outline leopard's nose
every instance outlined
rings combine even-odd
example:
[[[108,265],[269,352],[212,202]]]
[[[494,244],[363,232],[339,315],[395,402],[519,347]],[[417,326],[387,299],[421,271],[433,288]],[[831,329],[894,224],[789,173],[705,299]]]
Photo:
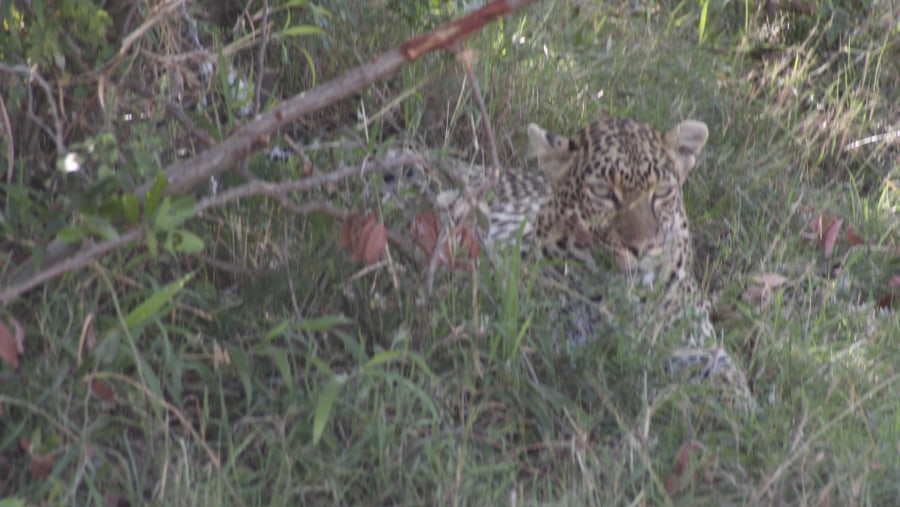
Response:
[[[628,250],[635,258],[640,259],[649,251],[655,249],[655,240],[654,242],[655,235],[648,235],[643,235],[626,238],[625,246]]]

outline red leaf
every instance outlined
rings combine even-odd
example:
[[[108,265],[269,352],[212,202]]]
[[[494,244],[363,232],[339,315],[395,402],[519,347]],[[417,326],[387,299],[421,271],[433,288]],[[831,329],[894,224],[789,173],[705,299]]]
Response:
[[[380,257],[387,240],[387,231],[383,224],[377,224],[375,214],[370,212],[358,212],[350,213],[342,224],[341,235],[339,245],[347,251],[355,262],[362,262],[368,265],[374,264]]]
[[[367,239],[375,226],[375,216],[370,212],[358,222],[358,228],[353,235],[352,239],[353,247],[351,250],[351,257],[357,262],[363,262],[365,256]]]
[[[110,402],[114,402],[116,398],[115,390],[107,383],[100,380],[92,380],[90,386],[91,392],[103,401]]]
[[[3,322],[0,322],[0,356],[14,371],[19,367],[19,361],[20,347],[16,338],[13,334]]]
[[[852,225],[848,225],[847,238],[851,245],[859,245],[865,242],[856,234]]]
[[[431,257],[436,247],[437,241],[439,234],[439,223],[436,214],[432,211],[420,211],[415,217],[412,224],[412,235],[417,246],[422,249],[426,256]]]
[[[814,218],[811,222],[810,225],[813,231],[821,237],[824,230],[827,230],[834,221],[834,219],[829,219],[825,214],[820,214],[819,216]]]
[[[349,251],[351,246],[351,238],[352,232],[356,218],[356,213],[352,213],[346,217],[342,224],[340,237],[339,241],[339,245],[343,248]]]
[[[387,240],[387,230],[383,224],[374,224],[368,228],[361,247],[360,258],[365,265],[369,266],[378,261],[384,250]]]
[[[706,450],[703,445],[694,440],[690,440],[681,447],[673,467],[672,473],[666,478],[665,485],[668,494],[675,494],[683,491],[690,486],[692,482],[703,480],[711,483],[713,479],[713,468],[716,466],[718,459],[716,454],[706,454]]]
[[[34,478],[42,479],[47,477],[50,473],[55,463],[55,456],[51,455],[45,456],[40,456],[35,454],[31,454],[29,466],[29,469]]]
[[[843,221],[842,219],[836,219],[831,222],[825,232],[823,238],[823,253],[826,258],[829,258],[833,252],[834,247],[836,243],[838,235],[842,225]]]
[[[460,245],[467,251],[469,260],[473,260],[477,259],[480,252],[480,243],[475,235],[471,233],[469,228],[461,225],[457,227],[457,233]]]
[[[116,507],[123,504],[127,505],[127,501],[123,503],[122,495],[118,493],[112,492],[106,492],[103,496],[103,505],[106,507]]]

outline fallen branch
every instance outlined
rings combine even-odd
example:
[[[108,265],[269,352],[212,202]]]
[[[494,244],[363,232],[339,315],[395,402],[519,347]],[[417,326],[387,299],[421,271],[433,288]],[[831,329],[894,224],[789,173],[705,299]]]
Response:
[[[374,82],[395,74],[399,69],[432,51],[452,46],[496,19],[536,1],[534,0],[493,0],[480,9],[424,35],[407,40],[400,47],[376,57],[369,63],[352,70],[341,76],[283,102],[237,130],[226,139],[191,159],[176,162],[165,169],[168,184],[165,190],[166,195],[181,195],[230,167],[268,145],[268,136],[279,128],[304,116],[352,95]],[[86,247],[79,251],[77,247],[54,240],[48,244],[41,257],[47,267],[37,274],[34,258],[28,260],[0,280],[0,286],[10,287],[0,293],[0,305],[5,305],[23,293],[60,274],[83,267],[91,260],[128,243],[124,238],[137,239],[138,235],[129,232],[112,241]],[[140,202],[152,184],[151,180],[136,188],[135,192]],[[123,44],[123,51],[131,45]]]
[[[345,219],[348,212],[322,202],[314,202],[301,205],[294,205],[285,198],[289,193],[310,191],[318,187],[352,177],[405,165],[420,160],[418,156],[405,156],[386,161],[370,161],[358,167],[349,167],[328,173],[318,174],[301,180],[275,183],[258,180],[254,180],[228,190],[217,196],[199,200],[194,207],[194,213],[199,216],[207,209],[221,206],[227,203],[244,198],[262,195],[274,198],[291,211],[304,215],[316,212],[321,212],[339,219]],[[4,306],[21,294],[51,279],[70,271],[86,267],[98,257],[139,239],[143,233],[143,229],[137,228],[129,231],[115,239],[92,244],[73,255],[41,271],[28,279],[4,289],[0,294],[0,306]],[[404,239],[395,233],[389,233],[389,239],[407,255],[412,256],[413,249]]]

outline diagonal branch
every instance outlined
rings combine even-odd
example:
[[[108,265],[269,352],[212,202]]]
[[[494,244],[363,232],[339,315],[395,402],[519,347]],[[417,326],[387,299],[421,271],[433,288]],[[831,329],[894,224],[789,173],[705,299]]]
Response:
[[[533,0],[493,0],[480,9],[421,36],[409,39],[398,48],[379,55],[369,63],[352,70],[343,75],[281,103],[239,129],[226,139],[191,159],[174,163],[164,170],[168,181],[166,195],[183,194],[217,174],[226,171],[240,161],[267,145],[269,135],[281,127],[306,115],[352,95],[372,83],[394,74],[404,66],[435,50],[452,46],[496,19],[537,1]],[[19,290],[6,289],[0,295],[0,307],[50,278],[80,267],[64,263],[67,258],[88,256],[95,259],[110,249],[97,250],[96,245],[83,247],[81,251],[74,245],[68,245],[58,241],[51,241],[42,256],[45,266],[44,271],[55,273],[49,277],[37,273],[34,258],[28,260],[0,280],[0,286],[17,286]],[[135,193],[141,201],[153,182],[148,181],[137,188]],[[128,243],[121,238],[137,239],[138,235],[126,234],[117,240],[116,249]]]

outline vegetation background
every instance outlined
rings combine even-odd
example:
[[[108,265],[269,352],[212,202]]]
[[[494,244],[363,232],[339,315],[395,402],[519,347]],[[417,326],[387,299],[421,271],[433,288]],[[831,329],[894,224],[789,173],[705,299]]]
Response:
[[[900,200],[900,11],[893,0],[641,1],[544,0],[499,19],[465,41],[488,116],[477,106],[464,64],[453,50],[429,54],[391,77],[304,117],[258,145],[279,148],[290,157],[262,148],[186,195],[166,194],[163,168],[201,155],[260,112],[358,66],[413,37],[464,15],[472,2],[427,0],[286,0],[143,2],[73,0],[0,2],[0,120],[0,293],[55,265],[44,261],[53,240],[84,250],[114,242],[116,247],[3,300],[0,323],[0,505],[896,505],[900,496],[900,323],[894,306],[900,285],[897,206]],[[665,130],[686,117],[701,119],[710,126],[710,141],[685,190],[697,253],[695,273],[714,302],[724,342],[746,369],[761,411],[744,419],[717,403],[704,386],[663,382],[653,352],[640,349],[641,316],[614,315],[603,337],[573,351],[556,345],[555,293],[536,282],[536,265],[511,253],[477,265],[429,262],[410,224],[422,224],[447,182],[429,162],[339,179],[286,195],[273,191],[226,202],[205,200],[259,179],[281,185],[371,163],[389,166],[399,147],[488,166],[488,118],[503,167],[529,167],[524,131],[529,121],[566,134],[604,115],[629,116]]]

